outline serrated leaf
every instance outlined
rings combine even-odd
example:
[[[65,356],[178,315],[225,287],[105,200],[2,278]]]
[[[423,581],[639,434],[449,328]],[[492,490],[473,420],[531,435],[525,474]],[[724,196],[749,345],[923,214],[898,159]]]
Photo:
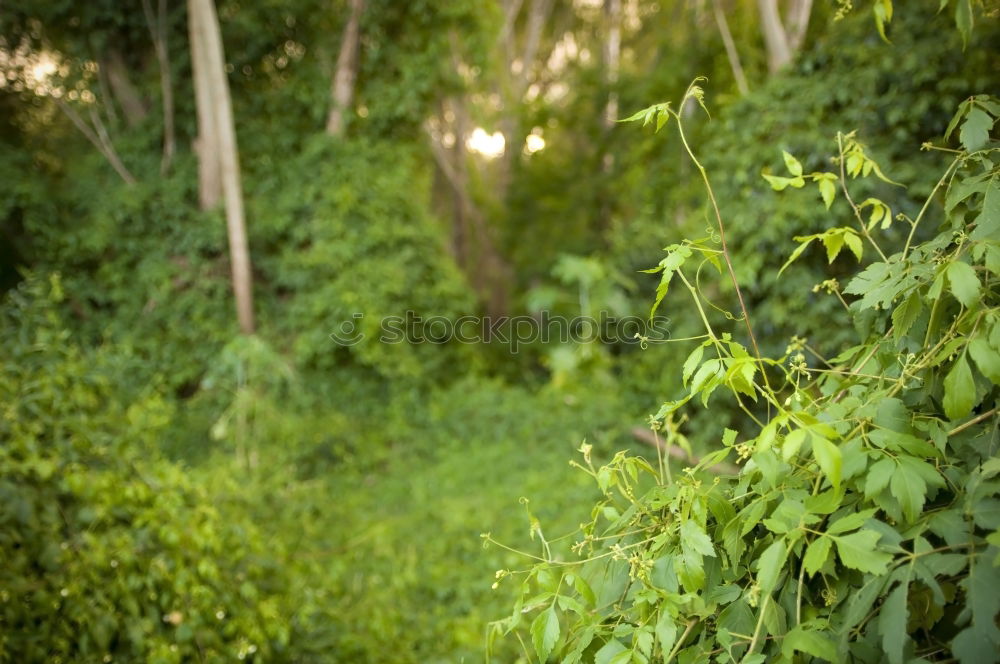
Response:
[[[822,240],[827,252],[828,263],[832,263],[833,261],[839,253],[844,244],[846,234],[842,233],[830,233],[822,235]]]
[[[890,492],[899,502],[905,516],[910,522],[915,521],[922,510],[926,495],[927,487],[923,477],[906,464],[899,463],[890,480]]]
[[[973,240],[1000,240],[1000,184],[995,176],[990,179],[984,193],[982,208],[975,221],[976,226],[969,236]]]
[[[558,617],[554,606],[550,606],[536,617],[530,628],[533,644],[539,660],[543,662],[547,660],[559,638],[560,632]]]
[[[879,575],[884,574],[888,564],[893,559],[890,554],[877,550],[876,546],[881,536],[878,532],[871,530],[864,530],[847,535],[834,537],[839,557],[845,566],[867,573]]]
[[[687,520],[681,525],[680,532],[682,546],[705,556],[715,556],[715,552],[711,540],[702,528],[695,522],[691,520]]]
[[[578,593],[589,606],[596,606],[597,602],[596,595],[587,581],[579,574],[574,574],[574,586]]]
[[[836,186],[834,181],[828,178],[821,178],[818,183],[818,187],[823,201],[827,209],[830,208],[835,197],[836,191]]]
[[[841,479],[842,456],[839,448],[832,442],[814,433],[812,436],[812,447],[813,455],[823,473],[831,483],[834,488],[839,488]]]
[[[966,151],[973,152],[983,147],[989,139],[989,131],[993,128],[994,120],[988,114],[979,108],[973,107],[967,114],[959,135],[959,139]],[[960,5],[968,2],[970,0],[959,0]]]
[[[806,429],[795,429],[786,435],[782,444],[782,459],[787,462],[793,458],[798,452],[802,445],[805,441],[808,433]]]
[[[795,651],[806,653],[813,657],[832,662],[838,660],[836,645],[821,632],[814,630],[808,630],[799,625],[788,632],[783,639],[781,648],[783,656],[791,661]]]
[[[892,315],[893,329],[893,333],[897,342],[906,335],[919,315],[923,308],[922,301],[917,291],[913,291],[900,305],[895,308]]]
[[[892,18],[892,0],[877,0],[873,6],[873,12],[877,30],[881,38],[887,43],[891,43],[887,37],[885,31],[885,26]]]
[[[792,253],[788,259],[779,271],[778,276],[780,276],[783,271],[801,255],[816,236],[811,236],[804,240]]]
[[[777,583],[778,578],[786,562],[788,550],[785,541],[779,538],[770,545],[758,559],[758,567],[757,580],[762,593],[766,595],[773,591]]]
[[[861,238],[853,232],[849,232],[844,234],[844,240],[849,250],[855,255],[856,259],[860,262],[863,256],[863,244]]]
[[[661,606],[658,618],[654,630],[662,652],[666,654],[672,649],[676,640],[677,632],[677,627],[675,622],[668,612]]]
[[[789,172],[794,176],[801,176],[803,171],[800,163],[796,158],[786,151],[783,150],[782,153],[785,165]]]
[[[699,345],[693,350],[685,361],[682,368],[682,385],[687,386],[688,382],[701,360],[703,356],[705,345]]]
[[[971,4],[971,0],[956,0],[955,15],[955,22],[958,30],[962,37],[963,43],[963,48],[967,45],[971,36],[973,25],[973,16]]]
[[[842,517],[833,522],[827,529],[827,534],[837,534],[860,528],[870,518],[874,515],[877,509],[871,508]]]
[[[992,559],[997,555],[997,548],[991,547],[978,554],[972,564],[966,584],[968,603],[972,616],[971,625],[956,638],[953,648],[956,655],[963,664],[997,661],[997,644],[1000,640],[1000,632],[995,623],[997,614],[1000,610],[1000,568],[994,566]]]
[[[893,459],[886,457],[877,462],[869,468],[867,475],[865,477],[865,499],[871,499],[881,493],[888,485],[895,470],[896,464]]]
[[[599,650],[595,653],[594,660],[595,664],[611,664],[615,657],[624,652],[628,652],[628,650],[621,642],[616,639],[611,639]]]
[[[833,542],[829,537],[819,537],[812,541],[807,548],[803,561],[804,568],[809,575],[814,575],[820,569],[827,559]]]
[[[972,266],[962,261],[955,261],[948,264],[947,273],[950,291],[957,300],[967,307],[971,306],[979,300],[980,282]]]
[[[903,581],[892,591],[884,602],[879,613],[878,624],[878,631],[882,638],[883,651],[887,656],[890,664],[902,664],[904,646],[908,637],[906,628],[908,615],[907,607],[908,581]]]
[[[969,343],[968,352],[979,369],[981,373],[996,385],[1000,385],[1000,355],[986,340],[978,336]]]
[[[975,385],[972,373],[964,353],[958,357],[949,373],[944,378],[944,392],[943,405],[945,413],[949,419],[956,420],[964,417],[970,413],[975,403]]]
[[[801,178],[790,178],[779,176],[775,176],[767,174],[761,174],[769,183],[774,191],[782,191],[790,185],[795,186],[795,180],[801,180]]]

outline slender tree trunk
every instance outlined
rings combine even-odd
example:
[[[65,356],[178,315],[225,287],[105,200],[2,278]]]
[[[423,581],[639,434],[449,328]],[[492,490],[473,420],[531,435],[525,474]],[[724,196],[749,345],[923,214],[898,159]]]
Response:
[[[618,96],[616,88],[619,76],[621,45],[621,0],[605,0],[604,7],[607,26],[607,37],[605,43],[605,82],[608,88],[608,98],[605,109],[604,124],[605,130],[611,130],[618,118]]]
[[[769,69],[773,74],[789,63],[802,44],[807,30],[812,6],[812,0],[791,0],[788,7],[789,20],[787,26],[782,21],[777,0],[758,0],[758,9],[768,57]]]
[[[116,49],[110,49],[102,60],[101,65],[105,70],[112,93],[122,110],[127,123],[130,127],[138,125],[147,116],[148,110],[140,95],[131,82],[122,54]]]
[[[749,90],[747,80],[744,73],[738,51],[736,47],[724,12],[720,5],[719,0],[712,0],[713,14],[723,42],[727,55],[728,60],[738,88],[742,95],[748,94]]]
[[[219,138],[213,107],[212,85],[209,73],[205,44],[193,3],[189,2],[189,33],[192,69],[197,117],[197,136],[195,140],[195,151],[198,157],[199,201],[202,210],[208,210],[217,206],[222,198],[222,189]]]
[[[785,30],[780,17],[778,5],[778,0],[758,0],[758,6],[763,34],[767,53],[769,70],[773,73],[780,69],[791,60],[792,55]]]
[[[122,162],[113,145],[107,132],[96,111],[91,108],[91,119],[93,126],[87,124],[72,107],[60,98],[53,98],[56,104],[93,146],[97,148],[119,175],[128,185],[136,184],[136,179]]]
[[[213,0],[188,0],[189,17],[192,35],[192,57],[199,56],[203,58],[201,68],[207,81],[208,95],[201,100],[210,103],[212,130],[217,135],[218,163],[220,168],[228,232],[233,286],[239,323],[242,333],[250,334],[254,333],[254,320],[251,266],[245,225],[237,143],[219,24]],[[199,110],[199,121],[204,116]],[[200,44],[195,53],[195,44]]]
[[[789,12],[788,24],[789,46],[793,54],[799,51],[803,43],[808,28],[813,2],[813,0],[792,0]]]
[[[159,64],[164,127],[163,144],[163,149],[161,161],[161,173],[165,173],[169,170],[176,148],[176,140],[174,122],[175,117],[174,110],[173,91],[171,70],[167,40],[166,10],[167,0],[159,0],[157,16],[154,17],[150,0],[142,0],[143,8],[149,30]]]
[[[343,34],[336,69],[331,88],[331,106],[326,127],[327,134],[337,137],[342,136],[346,125],[345,117],[353,102],[359,59],[360,29],[360,21],[364,8],[365,0],[350,0],[351,12]]]

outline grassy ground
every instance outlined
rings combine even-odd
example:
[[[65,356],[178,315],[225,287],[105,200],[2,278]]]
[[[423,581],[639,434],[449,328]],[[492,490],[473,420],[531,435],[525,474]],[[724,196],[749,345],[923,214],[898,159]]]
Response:
[[[593,480],[568,464],[583,438],[595,444],[595,453],[606,458],[623,443],[620,406],[608,398],[573,404],[556,394],[537,394],[496,384],[463,383],[424,400],[425,407],[402,409],[406,416],[380,417],[382,423],[363,432],[364,442],[336,461],[318,466],[315,454],[302,455],[283,469],[257,470],[247,486],[253,490],[260,524],[282,551],[300,586],[293,594],[298,630],[319,661],[420,663],[482,661],[486,622],[509,614],[514,589],[506,584],[492,591],[495,570],[524,568],[529,560],[495,546],[484,548],[481,533],[486,532],[515,548],[538,553],[538,542],[531,542],[523,496],[550,538],[572,531],[588,515],[597,493]],[[516,641],[499,654],[498,661],[516,660]]]

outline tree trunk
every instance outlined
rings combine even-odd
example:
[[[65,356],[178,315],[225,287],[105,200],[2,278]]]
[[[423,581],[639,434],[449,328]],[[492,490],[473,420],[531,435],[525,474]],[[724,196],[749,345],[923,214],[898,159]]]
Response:
[[[789,10],[788,28],[789,38],[789,47],[793,54],[799,51],[803,43],[807,31],[810,18],[813,0],[792,0]]]
[[[192,59],[202,58],[198,66],[204,78],[205,92],[197,102],[209,104],[206,114],[199,107],[199,123],[210,116],[212,128],[200,127],[199,136],[215,134],[219,168],[225,205],[231,262],[232,280],[240,329],[245,334],[252,334],[254,330],[252,275],[244,217],[237,144],[229,88],[226,75],[221,34],[213,0],[188,0],[189,17],[192,36]],[[202,144],[200,158],[211,154]]]
[[[608,90],[608,97],[604,117],[604,127],[606,131],[613,128],[618,118],[618,96],[616,88],[619,76],[621,45],[621,0],[605,0],[604,7],[607,26],[607,36],[605,42],[604,56],[605,64],[605,80]],[[610,152],[604,158],[611,157]]]
[[[757,0],[763,34],[768,57],[769,70],[773,74],[785,66],[802,46],[808,26],[813,0],[790,0],[788,7],[788,17],[787,26],[782,22],[777,0]]]
[[[331,88],[331,107],[328,117],[326,128],[327,133],[335,137],[342,136],[346,125],[345,116],[351,106],[353,100],[358,67],[360,35],[360,19],[364,9],[364,0],[350,0],[351,12],[343,34],[336,69]]]
[[[147,116],[148,110],[140,95],[131,82],[123,57],[117,49],[110,49],[102,60],[101,66],[105,69],[112,93],[122,110],[127,123],[131,127],[138,125]]]
[[[166,8],[167,0],[159,0],[157,17],[154,17],[150,0],[143,0],[142,5],[159,64],[164,127],[163,142],[163,149],[161,161],[161,173],[165,173],[169,170],[176,148],[176,140],[174,122],[175,117],[174,108],[172,79],[167,40]]]
[[[780,17],[778,5],[778,0],[758,0],[758,5],[761,23],[767,54],[769,71],[775,73],[791,60],[792,55],[785,30]]]
[[[198,21],[193,4],[189,0],[189,33],[192,69],[197,117],[197,135],[194,146],[198,159],[199,201],[202,210],[208,210],[217,206],[222,198],[221,168],[219,142],[219,133],[216,127],[213,108],[212,87],[202,31],[198,26]]]
[[[737,50],[724,12],[719,3],[719,0],[712,0],[713,13],[727,54],[727,58],[739,91],[743,95],[748,94],[749,90],[747,80],[744,73],[738,51]]]

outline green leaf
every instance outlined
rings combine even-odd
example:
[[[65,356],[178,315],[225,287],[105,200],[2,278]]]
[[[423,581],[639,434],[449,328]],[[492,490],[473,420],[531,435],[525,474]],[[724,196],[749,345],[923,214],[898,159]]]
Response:
[[[878,631],[882,638],[882,646],[890,664],[902,664],[904,646],[908,637],[906,628],[908,615],[907,607],[908,581],[904,581],[895,588],[884,602],[879,613],[878,624]]]
[[[829,209],[834,201],[836,190],[835,180],[826,177],[819,179],[818,184],[819,190],[823,201],[827,209]]]
[[[863,572],[880,575],[885,573],[888,564],[892,559],[892,555],[877,550],[876,546],[881,536],[878,532],[871,530],[865,530],[842,536],[834,536],[839,556],[844,565]]]
[[[949,373],[944,377],[944,392],[943,405],[946,416],[953,421],[968,416],[975,404],[976,391],[973,376],[964,353],[958,357]]]
[[[611,664],[615,657],[628,650],[621,642],[616,639],[611,639],[596,653],[594,660],[595,664]]]
[[[674,274],[692,254],[690,247],[682,244],[677,244],[666,247],[667,254],[665,258],[661,260],[658,267],[662,269],[662,273],[661,280],[657,288],[656,298],[650,313],[650,319],[651,321],[657,309],[668,291],[671,280]]]
[[[957,0],[955,11],[955,22],[958,30],[962,37],[963,43],[963,48],[967,45],[971,36],[973,25],[973,16],[971,0]]]
[[[791,174],[796,177],[801,176],[803,171],[800,163],[796,158],[786,151],[783,150],[782,152],[785,165]]]
[[[782,459],[787,462],[795,456],[805,441],[808,433],[806,429],[795,429],[786,435],[782,445]]]
[[[536,617],[530,628],[533,644],[540,661],[545,662],[551,653],[560,635],[560,628],[557,614],[554,606],[551,606]]]
[[[855,233],[852,231],[844,234],[844,240],[849,250],[855,255],[856,259],[860,262],[863,256],[863,244],[861,238]]]
[[[655,629],[655,633],[660,645],[661,651],[665,654],[669,652],[673,647],[676,640],[677,632],[677,627],[675,622],[665,607],[661,606]]]
[[[818,631],[806,629],[800,625],[788,632],[782,642],[782,655],[790,661],[796,651],[805,653],[817,658],[832,662],[839,660],[835,644]]]
[[[845,234],[841,233],[831,233],[822,235],[822,240],[827,252],[828,263],[832,263],[833,261],[839,253],[844,244]]]
[[[963,664],[997,661],[998,644],[1000,644],[1000,632],[995,621],[1000,609],[1000,567],[995,567],[992,561],[999,550],[995,547],[989,547],[977,555],[970,569],[969,576],[965,582],[969,608],[972,615],[971,625],[956,637],[953,647],[954,653]]]
[[[682,385],[687,386],[688,382],[701,360],[703,356],[705,346],[703,344],[698,346],[693,350],[684,363],[682,369]]]
[[[842,457],[839,449],[835,444],[828,440],[813,433],[812,438],[812,446],[813,456],[820,467],[823,473],[831,483],[834,488],[839,488],[841,479]]]
[[[596,606],[597,600],[594,592],[586,580],[579,574],[574,574],[573,580],[574,582],[574,586],[581,598],[590,606]]]
[[[827,534],[838,534],[859,528],[870,518],[874,515],[877,509],[871,508],[839,518],[830,525],[827,530]]]
[[[873,6],[873,12],[877,30],[881,38],[887,43],[891,43],[887,37],[885,31],[885,24],[891,21],[893,8],[891,0],[877,0]]]
[[[778,276],[792,263],[802,254],[816,236],[811,236],[808,238],[803,238],[804,242],[796,248],[779,271]]]
[[[911,522],[916,520],[922,509],[926,497],[927,487],[923,477],[910,466],[901,460],[891,478],[890,483],[890,492],[899,502],[905,516]]]
[[[827,559],[832,545],[832,540],[827,537],[818,537],[809,544],[803,559],[803,564],[806,571],[809,575],[813,575],[820,569]]]
[[[892,458],[886,457],[877,462],[869,468],[868,472],[865,478],[865,498],[870,499],[877,496],[888,486],[896,467],[896,463]]]
[[[789,186],[796,188],[800,188],[804,186],[805,180],[800,176],[789,178],[778,176],[774,176],[767,174],[761,174],[770,184],[774,191],[782,191]]]
[[[960,131],[959,139],[966,151],[973,152],[983,147],[989,139],[989,131],[993,128],[994,120],[987,113],[980,109],[973,107],[968,113]],[[969,0],[959,0],[960,5],[967,4]]]
[[[980,282],[972,266],[962,261],[955,261],[948,264],[947,273],[950,290],[957,300],[967,307],[972,306],[979,299]]]
[[[991,240],[996,241],[1000,240],[1000,184],[997,177],[993,177],[989,182],[984,193],[984,197],[981,211],[975,221],[976,226],[970,235],[971,240]]]
[[[968,349],[968,353],[972,358],[983,375],[996,385],[1000,385],[1000,355],[986,340],[978,336],[970,342]]]
[[[715,552],[711,540],[702,528],[694,520],[688,520],[683,522],[680,531],[682,546],[705,556],[715,556]]]
[[[786,562],[788,550],[785,541],[779,538],[770,545],[758,559],[758,567],[757,580],[762,593],[768,594],[774,590],[779,576]]]
[[[893,329],[893,333],[897,342],[905,336],[916,320],[923,308],[922,301],[917,291],[913,291],[900,305],[895,308],[892,315]]]

